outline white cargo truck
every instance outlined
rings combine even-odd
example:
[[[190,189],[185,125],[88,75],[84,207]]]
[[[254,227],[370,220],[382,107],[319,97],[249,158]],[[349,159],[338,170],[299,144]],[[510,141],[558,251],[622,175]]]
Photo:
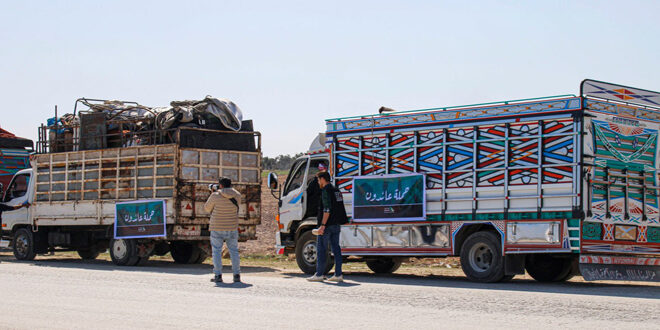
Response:
[[[176,263],[201,263],[210,254],[208,225],[210,215],[205,212],[203,206],[210,193],[209,184],[217,184],[220,177],[229,177],[243,197],[238,209],[241,241],[255,239],[261,213],[260,191],[261,171],[260,134],[250,128],[239,131],[193,127],[179,127],[167,129],[143,129],[136,133],[125,128],[135,128],[135,123],[153,122],[154,117],[131,119],[107,119],[108,114],[95,111],[79,112],[80,123],[60,126],[50,125],[41,127],[37,153],[31,156],[31,168],[17,172],[4,193],[3,201],[11,205],[30,203],[30,207],[2,213],[2,230],[5,242],[12,246],[15,257],[21,260],[32,260],[36,255],[61,251],[77,251],[82,259],[92,259],[109,248],[113,262],[118,265],[135,265],[143,263],[152,255],[163,255],[170,252]],[[122,206],[132,208],[133,214],[124,213]],[[94,130],[103,130],[102,134],[86,134]],[[70,138],[65,137],[69,128]]]

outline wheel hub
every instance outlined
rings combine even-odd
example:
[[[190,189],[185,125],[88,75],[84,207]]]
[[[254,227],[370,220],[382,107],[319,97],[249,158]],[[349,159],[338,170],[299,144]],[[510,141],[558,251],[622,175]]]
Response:
[[[118,240],[114,241],[113,248],[112,247],[114,256],[118,259],[122,259],[126,256],[128,249],[125,240],[121,239],[122,240]]]
[[[314,264],[316,263],[317,255],[317,248],[315,243],[311,242],[310,242],[303,247],[303,251],[302,252],[304,260],[309,264]]]
[[[470,250],[469,255],[469,261],[470,265],[475,271],[480,272],[484,272],[488,270],[491,266],[493,259],[493,253],[486,243],[478,243],[473,246]]]
[[[28,249],[28,240],[26,236],[22,235],[18,237],[17,238],[14,244],[16,245],[16,250],[19,254],[23,256],[27,255]]]

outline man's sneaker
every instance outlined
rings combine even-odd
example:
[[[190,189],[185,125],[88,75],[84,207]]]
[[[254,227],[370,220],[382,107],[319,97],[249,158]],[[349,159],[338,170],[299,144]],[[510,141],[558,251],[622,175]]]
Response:
[[[314,282],[321,282],[325,280],[325,276],[318,276],[315,274],[312,276],[307,278],[307,281]]]
[[[328,281],[337,282],[341,282],[345,281],[343,279],[343,275],[335,276],[334,275],[328,279]]]
[[[213,282],[218,283],[223,283],[222,276],[223,275],[216,275],[209,281]]]
[[[241,282],[240,275],[241,274],[234,274],[233,277],[233,282],[236,283]]]

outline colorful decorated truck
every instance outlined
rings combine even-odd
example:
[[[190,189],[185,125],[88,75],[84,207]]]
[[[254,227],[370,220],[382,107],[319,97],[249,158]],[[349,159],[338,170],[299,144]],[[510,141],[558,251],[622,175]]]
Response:
[[[1,128],[0,129],[0,197],[5,189],[9,184],[14,174],[18,171],[29,167],[29,155],[33,147],[33,142],[28,139],[17,137],[13,134]]]
[[[326,120],[327,130],[315,140],[307,154],[296,161],[281,189],[277,239],[279,253],[295,252],[298,264],[303,271],[311,274],[316,258],[315,238],[310,231],[316,226],[316,212],[307,199],[306,187],[320,162],[327,163],[336,186],[342,191],[350,222],[341,229],[342,253],[347,260],[363,260],[376,273],[395,271],[404,257],[430,257],[459,256],[463,271],[470,280],[488,282],[504,281],[526,271],[538,281],[562,281],[580,273],[587,280],[617,280],[660,281],[660,225],[658,209],[658,130],[660,126],[660,93],[592,80],[583,80],[579,96],[567,95],[465,106],[392,112]],[[269,175],[270,187],[277,187],[275,175]]]

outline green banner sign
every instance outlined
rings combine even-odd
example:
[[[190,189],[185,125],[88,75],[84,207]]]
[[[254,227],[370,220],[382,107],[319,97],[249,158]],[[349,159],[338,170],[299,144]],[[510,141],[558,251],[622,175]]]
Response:
[[[358,222],[399,221],[426,220],[425,178],[423,174],[407,174],[405,175],[389,175],[357,177],[353,179],[353,221]]]
[[[119,239],[153,237],[162,237],[166,236],[166,205],[164,200],[137,200],[139,201],[121,202],[115,204],[115,217],[114,238]]]

